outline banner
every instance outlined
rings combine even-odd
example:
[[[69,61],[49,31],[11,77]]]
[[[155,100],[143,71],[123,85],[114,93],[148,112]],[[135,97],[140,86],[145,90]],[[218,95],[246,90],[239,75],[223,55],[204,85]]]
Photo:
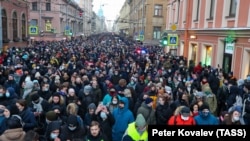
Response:
[[[50,22],[46,22],[45,26],[45,28],[46,26],[45,31],[50,32],[51,32],[51,23]]]

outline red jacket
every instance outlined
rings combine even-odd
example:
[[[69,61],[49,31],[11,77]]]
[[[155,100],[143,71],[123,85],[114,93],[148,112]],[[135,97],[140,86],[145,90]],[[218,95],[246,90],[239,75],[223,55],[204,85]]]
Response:
[[[196,125],[194,118],[191,116],[189,116],[189,119],[185,121],[186,120],[181,119],[181,115],[180,114],[176,116],[172,116],[169,120],[167,124],[170,125]]]

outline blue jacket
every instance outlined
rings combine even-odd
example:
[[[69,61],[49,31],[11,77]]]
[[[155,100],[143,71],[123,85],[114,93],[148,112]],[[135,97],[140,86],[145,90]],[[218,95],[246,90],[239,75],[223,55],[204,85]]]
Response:
[[[21,116],[23,123],[24,121],[24,125],[23,128],[25,132],[26,130],[26,132],[30,130],[33,130],[36,126],[37,128],[37,122],[35,117],[33,113],[29,107],[25,108],[20,114],[20,118]]]
[[[104,106],[105,104],[106,106],[110,104],[112,102],[111,99],[112,101],[112,96],[110,94],[106,94],[103,99],[102,101]],[[117,95],[120,101],[121,97],[121,96]]]
[[[195,119],[196,124],[199,125],[219,125],[219,120],[213,115],[209,113],[210,114],[206,117],[203,116],[201,112],[200,111],[199,115],[198,115],[194,117]]]
[[[114,109],[113,114],[113,115],[115,119],[115,123],[112,128],[112,135],[113,141],[121,141],[122,139],[122,137],[126,130],[128,126],[128,124],[134,122],[134,117],[132,112],[128,109],[129,105],[128,100],[126,97],[121,97],[123,98],[119,98],[121,99],[119,100],[124,102],[124,108],[122,109],[118,108]]]

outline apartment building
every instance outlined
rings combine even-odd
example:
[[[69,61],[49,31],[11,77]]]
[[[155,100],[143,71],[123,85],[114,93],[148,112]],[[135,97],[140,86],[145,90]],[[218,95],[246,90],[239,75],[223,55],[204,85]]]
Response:
[[[79,6],[74,0],[69,1],[67,0],[28,0],[29,4],[29,20],[28,24],[29,26],[29,30],[28,30],[30,38],[33,40],[61,40],[66,38],[64,37],[78,36],[82,34],[83,32],[83,11]]]
[[[94,22],[93,15],[93,3],[92,5],[93,0],[79,0],[79,5],[83,10],[84,11],[82,17],[83,15],[83,29],[84,35],[88,36],[92,33],[91,26],[92,28],[92,24],[90,23]]]
[[[168,0],[127,0],[126,2],[130,5],[130,9],[129,18],[130,18],[129,23],[130,26],[129,35],[133,37],[134,39],[141,40],[146,44],[159,44],[159,41],[161,37],[161,33],[165,30],[166,26],[166,12],[167,4]]]
[[[178,46],[167,46],[167,50],[178,55],[182,55],[189,60],[193,60],[196,64],[200,62],[203,64],[221,68],[226,72],[233,72],[237,78],[245,78],[250,72],[250,0],[169,0],[167,5],[166,18],[166,29],[169,34],[177,34],[179,38]],[[177,27],[176,30],[172,30],[173,25]]]
[[[119,17],[116,20],[114,26],[115,24],[114,29],[114,31],[115,33],[125,37],[128,37],[129,36],[130,22],[130,14],[129,16],[130,10],[130,5],[126,2],[125,2],[122,7],[119,13],[120,13]]]
[[[2,40],[0,46],[1,49],[3,45],[5,46],[9,46],[9,44],[12,44],[14,46],[15,43],[18,42],[24,42],[27,40],[28,34],[27,30],[28,20],[29,15],[28,14],[28,3],[24,1],[18,0],[2,0],[1,2],[0,0],[1,10],[1,15],[2,15],[1,19],[1,23],[2,25],[0,31],[1,29],[0,35]]]

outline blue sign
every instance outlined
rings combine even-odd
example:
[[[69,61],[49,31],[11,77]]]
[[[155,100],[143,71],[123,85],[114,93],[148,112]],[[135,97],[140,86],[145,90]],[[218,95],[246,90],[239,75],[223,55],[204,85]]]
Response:
[[[168,45],[170,46],[174,46],[178,45],[178,35],[174,34],[170,34],[168,37]]]
[[[170,44],[176,44],[177,40],[177,37],[170,37]]]
[[[65,28],[65,30],[70,30],[70,26],[67,25]]]
[[[140,35],[144,35],[144,31],[142,29],[140,32]]]

